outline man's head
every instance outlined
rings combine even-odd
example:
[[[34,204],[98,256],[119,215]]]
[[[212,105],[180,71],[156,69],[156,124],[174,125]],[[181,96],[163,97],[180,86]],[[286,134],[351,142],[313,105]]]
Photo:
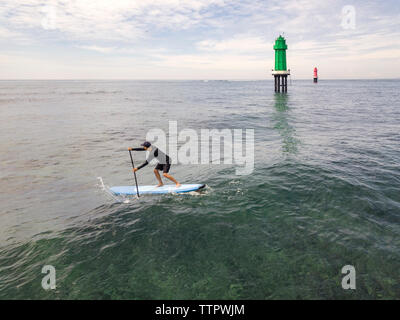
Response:
[[[145,150],[146,150],[151,147],[151,143],[147,141],[146,141],[140,145],[143,146]]]

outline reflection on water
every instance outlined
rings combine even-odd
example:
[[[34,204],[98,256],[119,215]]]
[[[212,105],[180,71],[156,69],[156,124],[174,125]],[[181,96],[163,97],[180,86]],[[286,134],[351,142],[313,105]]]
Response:
[[[288,106],[289,96],[287,93],[275,93],[274,98],[274,107],[276,111],[272,116],[274,124],[274,128],[278,131],[282,138],[282,149],[284,153],[297,153],[299,141],[296,137],[296,132],[294,127],[290,123],[290,110]]]

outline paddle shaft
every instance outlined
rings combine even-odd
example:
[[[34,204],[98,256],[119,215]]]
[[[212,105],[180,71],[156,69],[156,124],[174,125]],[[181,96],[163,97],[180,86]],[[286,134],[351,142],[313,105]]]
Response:
[[[137,192],[137,196],[140,197],[138,187],[137,178],[136,176],[136,172],[134,172],[135,183],[136,185]],[[133,169],[135,168],[132,155],[131,152],[131,150],[129,150],[130,157]]]

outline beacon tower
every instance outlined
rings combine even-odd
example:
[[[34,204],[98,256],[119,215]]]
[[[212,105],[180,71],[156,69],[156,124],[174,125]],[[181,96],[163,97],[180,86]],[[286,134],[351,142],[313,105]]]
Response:
[[[275,44],[273,48],[275,51],[275,67],[272,71],[272,75],[274,76],[275,84],[275,92],[287,92],[287,77],[290,73],[290,69],[287,69],[286,57],[286,53],[287,47],[285,38],[280,35],[275,41]]]
[[[314,83],[317,83],[318,81],[318,71],[316,67],[314,69],[314,74],[313,79]]]

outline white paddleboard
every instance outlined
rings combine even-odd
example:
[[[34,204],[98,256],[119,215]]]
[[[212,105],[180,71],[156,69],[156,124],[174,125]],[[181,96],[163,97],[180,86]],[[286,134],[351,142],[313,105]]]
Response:
[[[157,194],[178,193],[182,193],[187,192],[196,191],[205,187],[205,184],[183,184],[178,188],[174,185],[165,185],[158,187],[154,185],[150,186],[149,185],[145,186],[138,186],[139,191],[139,195],[144,194]],[[110,191],[116,195],[136,195],[137,193],[136,186],[116,186],[110,188]]]

